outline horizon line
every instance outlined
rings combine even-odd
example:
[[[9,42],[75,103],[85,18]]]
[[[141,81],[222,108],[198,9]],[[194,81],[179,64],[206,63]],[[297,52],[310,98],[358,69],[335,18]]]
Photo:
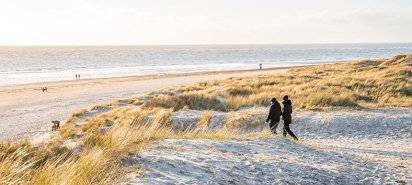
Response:
[[[87,47],[95,47],[116,46],[233,46],[240,45],[238,46],[245,45],[321,45],[342,44],[412,44],[412,40],[407,42],[324,42],[302,43],[227,43],[205,44],[201,44],[203,43],[195,44],[183,44],[185,43],[179,44],[54,44],[32,45],[0,45],[0,47],[80,47],[78,46]]]

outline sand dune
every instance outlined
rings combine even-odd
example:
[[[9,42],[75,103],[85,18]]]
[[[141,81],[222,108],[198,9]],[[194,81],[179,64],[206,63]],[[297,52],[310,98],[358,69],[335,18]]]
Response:
[[[0,128],[1,132],[0,136],[0,140],[4,140],[17,139],[25,137],[37,137],[38,134],[42,135],[49,130],[51,120],[66,120],[73,112],[99,104],[111,102],[120,99],[128,98],[140,95],[163,88],[173,86],[193,83],[206,80],[223,79],[234,76],[247,76],[265,74],[281,73],[286,72],[288,68],[270,68],[272,69],[258,70],[226,71],[224,72],[208,72],[184,74],[179,74],[159,76],[129,77],[83,80],[75,81],[55,82],[40,84],[34,84],[4,87],[0,87]],[[43,93],[40,89],[46,85],[48,88],[48,93]]]
[[[226,141],[173,139],[161,141],[150,150],[142,153],[135,159],[141,166],[143,170],[143,176],[138,176],[129,181],[128,184],[264,184],[395,184],[412,184],[412,149],[410,145],[412,141],[412,109],[402,110],[346,111],[320,112],[303,112],[297,115],[297,123],[292,124],[292,129],[304,142],[298,143],[276,136],[270,138],[245,140],[230,140]]]

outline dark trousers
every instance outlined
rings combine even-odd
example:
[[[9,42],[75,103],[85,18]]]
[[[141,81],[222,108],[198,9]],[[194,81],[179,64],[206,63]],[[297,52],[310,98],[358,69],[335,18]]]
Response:
[[[285,119],[284,122],[283,132],[283,136],[286,137],[287,133],[288,133],[293,139],[298,140],[298,139],[290,129],[289,125],[291,124],[291,119]]]
[[[276,133],[277,125],[278,127],[279,122],[270,122],[269,124],[270,130],[273,132],[271,133]]]

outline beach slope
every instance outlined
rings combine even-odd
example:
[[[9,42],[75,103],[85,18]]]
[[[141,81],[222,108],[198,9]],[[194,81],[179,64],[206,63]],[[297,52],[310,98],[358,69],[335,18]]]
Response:
[[[269,68],[271,69],[259,70],[223,71],[215,72],[207,72],[183,74],[176,74],[156,76],[130,77],[126,77],[70,81],[23,85],[4,87],[0,87],[0,140],[11,140],[20,139],[26,137],[37,137],[37,135],[43,136],[49,132],[51,126],[50,121],[55,120],[63,121],[69,118],[71,114],[80,110],[90,108],[95,105],[113,102],[116,100],[126,99],[168,87],[193,83],[206,80],[223,79],[230,77],[252,76],[262,74],[273,74],[286,72],[288,68]],[[48,87],[48,93],[41,91],[41,87]]]

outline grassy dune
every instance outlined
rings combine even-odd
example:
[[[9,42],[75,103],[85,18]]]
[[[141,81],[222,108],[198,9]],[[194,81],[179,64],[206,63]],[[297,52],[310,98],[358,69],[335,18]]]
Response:
[[[71,117],[60,131],[60,136],[39,145],[34,145],[27,141],[21,142],[9,142],[0,144],[0,184],[111,184],[120,182],[124,179],[125,169],[129,173],[131,168],[126,168],[128,155],[137,154],[152,142],[167,138],[180,138],[195,139],[199,138],[218,139],[248,138],[265,137],[270,136],[269,132],[243,134],[239,131],[242,125],[235,126],[248,120],[246,114],[229,119],[228,123],[233,122],[232,126],[211,130],[206,129],[212,118],[212,113],[207,111],[202,115],[197,127],[186,131],[175,130],[171,125],[171,117],[173,111],[192,109],[199,110],[235,111],[247,106],[267,106],[271,98],[288,94],[297,107],[304,109],[341,106],[373,108],[382,107],[410,107],[412,103],[412,55],[402,55],[389,59],[356,61],[344,63],[297,68],[281,75],[270,75],[229,79],[220,81],[211,81],[185,86],[162,90],[166,95],[155,96],[152,92],[147,101],[140,97],[130,99],[129,103],[136,105],[141,105],[141,110],[130,107],[117,108],[86,120],[81,126],[75,121],[84,115],[88,110],[82,110]],[[102,132],[100,128],[111,126],[109,130]],[[75,147],[68,147],[68,143],[74,143]],[[97,106],[92,110],[97,110],[101,106]]]
[[[265,75],[254,77],[233,78],[221,81],[212,81],[176,88],[184,93],[174,96],[166,97],[164,96],[155,98],[151,101],[144,104],[144,107],[155,107],[172,108],[179,110],[185,108],[210,110],[208,109],[230,111],[237,110],[243,106],[258,105],[268,106],[272,97],[276,97],[280,98],[284,95],[288,95],[292,98],[294,105],[300,108],[309,108],[339,106],[364,107],[370,108],[381,107],[407,107],[412,105],[412,55],[400,55],[390,59],[353,61],[345,63],[296,68],[283,75]],[[215,99],[219,96],[226,100],[222,104]]]

